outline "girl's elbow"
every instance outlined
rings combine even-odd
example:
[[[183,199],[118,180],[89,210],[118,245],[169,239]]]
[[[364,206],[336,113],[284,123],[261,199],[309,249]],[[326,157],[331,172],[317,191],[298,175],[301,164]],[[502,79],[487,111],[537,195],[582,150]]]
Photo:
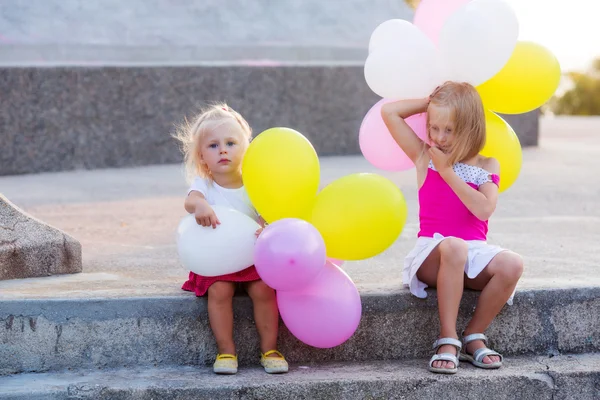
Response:
[[[382,117],[384,121],[388,119],[390,114],[390,112],[388,104],[384,104],[382,107],[380,112]]]
[[[490,219],[493,214],[495,210],[495,207],[486,207],[486,208],[479,210],[475,215],[478,219],[482,221],[486,221]]]

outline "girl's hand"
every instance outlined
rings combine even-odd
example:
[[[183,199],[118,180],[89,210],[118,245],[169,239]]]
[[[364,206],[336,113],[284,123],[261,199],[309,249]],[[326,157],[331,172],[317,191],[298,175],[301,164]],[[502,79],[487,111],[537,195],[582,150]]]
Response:
[[[195,218],[198,224],[205,227],[212,226],[214,230],[218,224],[220,226],[220,222],[213,209],[206,201],[202,201],[197,204],[195,211]]]
[[[261,228],[257,229],[255,233],[255,236],[258,238],[260,234],[261,234],[264,229],[262,226]]]
[[[449,157],[442,151],[436,147],[430,147],[428,152],[436,170],[443,176],[447,172],[453,169],[449,162]]]

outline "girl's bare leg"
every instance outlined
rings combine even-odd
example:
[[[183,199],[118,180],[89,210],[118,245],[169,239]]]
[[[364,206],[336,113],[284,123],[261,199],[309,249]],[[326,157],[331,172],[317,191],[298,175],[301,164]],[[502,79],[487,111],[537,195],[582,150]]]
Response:
[[[479,297],[476,309],[473,316],[464,331],[465,336],[474,333],[483,333],[489,326],[493,320],[498,314],[511,296],[523,271],[523,259],[517,254],[509,251],[505,251],[495,256],[485,269],[474,279],[465,278],[465,286],[470,289],[483,291]],[[482,340],[470,342],[466,350],[469,354],[473,354],[476,350],[485,346]],[[500,361],[499,356],[493,356],[489,357],[484,357],[483,363],[491,363]]]
[[[235,345],[233,339],[233,314],[232,301],[235,291],[235,282],[217,281],[210,286],[208,290],[208,313],[211,328],[217,344],[219,354],[236,354]]]
[[[439,314],[441,331],[440,337],[458,338],[456,326],[460,301],[462,297],[464,284],[464,270],[468,254],[468,245],[464,240],[452,237],[443,240],[426,259],[417,272],[418,279],[431,287],[437,288]],[[437,368],[455,368],[454,363],[446,361],[434,361],[433,366]],[[449,345],[440,346],[438,353],[447,353],[456,354],[456,347]]]
[[[260,339],[261,352],[264,353],[268,351],[277,349],[277,342],[279,317],[275,291],[264,283],[262,280],[247,283],[247,291],[253,302],[254,314],[257,329]]]

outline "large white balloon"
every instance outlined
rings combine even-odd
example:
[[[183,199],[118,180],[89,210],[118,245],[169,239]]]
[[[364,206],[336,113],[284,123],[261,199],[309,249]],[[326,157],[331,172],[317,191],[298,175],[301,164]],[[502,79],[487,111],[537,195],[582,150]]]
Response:
[[[394,48],[398,41],[408,33],[409,34],[413,26],[410,22],[400,19],[391,19],[382,23],[375,29],[371,35],[369,45],[369,53],[370,53],[377,49],[381,49],[389,47]]]
[[[476,86],[488,80],[501,70],[511,56],[516,45],[519,30],[517,17],[511,7],[504,0],[473,0],[459,9],[449,17],[443,26],[440,34],[438,47],[450,80],[468,82]]]
[[[373,91],[380,96],[385,98],[402,99],[424,97],[428,96],[434,89],[444,81],[440,66],[440,60],[436,49],[432,42],[415,26],[405,21],[404,24],[393,23],[396,28],[401,25],[403,34],[398,35],[398,29],[381,29],[381,34],[374,32],[372,39],[373,50],[366,60],[364,70],[366,82]],[[391,37],[379,36],[384,34],[391,35]]]
[[[198,225],[193,214],[184,217],[177,228],[177,243],[178,251],[181,262],[185,268],[195,273],[205,276],[215,276],[238,272],[254,264],[254,248],[256,240],[255,232],[260,227],[258,223],[246,215],[233,209],[221,206],[212,206],[221,224],[215,228]]]

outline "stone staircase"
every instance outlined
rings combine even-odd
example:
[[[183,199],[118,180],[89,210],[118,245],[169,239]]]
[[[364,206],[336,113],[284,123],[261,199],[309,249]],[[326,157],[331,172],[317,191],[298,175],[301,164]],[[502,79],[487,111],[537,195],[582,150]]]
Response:
[[[257,338],[253,324],[250,300],[245,296],[235,298],[235,336],[241,367],[236,377],[214,376],[210,368],[216,349],[208,324],[205,299],[190,299],[188,295],[156,297],[0,301],[0,383],[0,399],[147,399],[154,398],[177,399],[192,398],[273,399],[281,397],[315,399],[348,398],[387,398],[410,399],[433,398],[443,394],[447,398],[534,399],[600,399],[600,289],[595,288],[525,290],[518,292],[513,307],[506,307],[487,332],[492,346],[507,357],[506,365],[499,371],[481,371],[463,363],[457,376],[445,377],[428,373],[426,365],[438,327],[435,291],[425,300],[416,299],[405,292],[363,295],[363,316],[359,329],[349,341],[338,347],[326,350],[311,348],[299,342],[282,326],[279,346],[290,361],[291,369],[287,376],[268,376],[258,367]],[[459,326],[463,325],[476,304],[477,293],[467,291],[460,311]]]

